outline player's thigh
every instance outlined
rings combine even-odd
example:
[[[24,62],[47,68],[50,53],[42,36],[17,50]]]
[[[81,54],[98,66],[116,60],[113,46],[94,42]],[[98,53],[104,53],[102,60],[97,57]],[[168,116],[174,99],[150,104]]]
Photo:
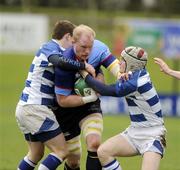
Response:
[[[96,134],[100,136],[101,136],[103,129],[103,119],[101,113],[92,113],[94,114],[90,114],[85,117],[81,120],[79,124],[85,138],[90,134]]]
[[[128,141],[125,137],[119,134],[115,136],[110,138],[102,144],[100,146],[98,149],[98,154],[106,154],[114,157],[119,156],[132,156],[137,155],[137,151],[135,149]]]
[[[161,159],[161,155],[155,152],[145,152],[143,156],[142,167],[142,169],[140,170],[158,170],[159,168],[160,161]]]
[[[61,152],[59,151],[66,152],[67,152],[67,146],[63,133],[60,133],[60,134],[53,138],[43,143],[50,149],[50,150],[56,153],[57,152]]]

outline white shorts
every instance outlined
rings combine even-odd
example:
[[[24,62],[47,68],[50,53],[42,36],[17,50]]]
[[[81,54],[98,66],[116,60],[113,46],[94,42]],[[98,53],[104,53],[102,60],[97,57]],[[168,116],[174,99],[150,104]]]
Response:
[[[19,127],[21,131],[25,134],[26,134],[30,133],[34,135],[39,133],[44,132],[55,130],[59,127],[59,125],[53,112],[47,106],[41,105],[22,105],[18,104],[16,108],[16,119]]]
[[[125,131],[120,134],[125,137],[134,149],[137,150],[137,153],[143,155],[145,152],[149,151],[158,153],[162,155],[163,157],[164,151],[164,146],[161,141],[164,139],[165,139],[166,128],[163,126],[159,126],[144,128],[137,128],[129,126]]]

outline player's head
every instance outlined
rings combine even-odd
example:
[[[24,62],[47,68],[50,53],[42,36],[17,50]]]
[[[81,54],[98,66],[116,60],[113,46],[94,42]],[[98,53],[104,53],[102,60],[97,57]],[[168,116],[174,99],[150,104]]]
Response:
[[[145,68],[145,67],[147,63],[148,55],[146,51],[140,47],[128,46],[130,47],[126,47],[121,53],[122,58],[125,62],[126,63],[125,72],[139,70]]]
[[[87,59],[91,51],[95,37],[96,35],[94,30],[88,26],[82,24],[82,25],[77,26],[74,30],[73,33],[73,44],[75,51],[77,57],[78,55],[78,59],[83,61]]]
[[[54,39],[61,41],[61,43],[64,48],[68,48],[68,47],[72,46],[72,39],[73,31],[75,27],[76,26],[69,21],[65,20],[62,20],[57,22],[56,23],[53,30],[52,37]]]

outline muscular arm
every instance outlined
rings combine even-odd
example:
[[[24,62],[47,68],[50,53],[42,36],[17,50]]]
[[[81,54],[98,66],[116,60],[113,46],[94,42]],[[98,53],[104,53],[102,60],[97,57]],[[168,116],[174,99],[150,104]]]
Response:
[[[61,107],[76,107],[81,106],[88,103],[96,101],[98,97],[97,96],[96,94],[92,89],[91,94],[91,95],[86,96],[82,97],[84,96],[73,95],[69,95],[67,96],[56,94],[57,99],[58,103]]]
[[[79,62],[66,58],[62,56],[60,56],[56,54],[49,56],[48,60],[55,66],[60,67],[63,69],[70,70],[84,70],[85,68],[85,63],[81,62]]]
[[[75,107],[79,106],[84,105],[84,103],[81,96],[73,95],[66,96],[62,95],[60,95],[56,94],[56,96],[58,103],[61,107]]]

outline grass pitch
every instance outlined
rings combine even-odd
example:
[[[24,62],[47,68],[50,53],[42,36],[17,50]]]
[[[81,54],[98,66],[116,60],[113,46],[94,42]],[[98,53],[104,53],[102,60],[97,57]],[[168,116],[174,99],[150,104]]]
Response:
[[[24,156],[27,152],[27,146],[24,140],[24,138],[17,126],[14,114],[15,110],[16,103],[18,102],[20,94],[24,86],[24,84],[33,56],[27,55],[22,55],[14,54],[16,55],[1,54],[0,59],[0,170],[15,170],[19,162]],[[180,170],[179,156],[180,150],[180,133],[179,129],[180,125],[180,118],[171,118],[165,117],[165,124],[168,131],[167,134],[167,147],[164,158],[161,160],[160,170]],[[128,116],[104,116],[104,126],[103,141],[110,137],[124,130],[128,126],[130,121]],[[141,164],[141,156],[129,158],[118,158],[124,170],[140,170]],[[84,141],[83,143],[83,150],[81,162],[81,169],[85,170],[86,151],[84,147]],[[151,69],[157,73],[153,75],[153,79],[159,81],[160,73],[157,67]],[[158,83],[158,89],[168,90],[162,85],[165,83]],[[162,76],[162,81],[168,82],[168,80]],[[63,170],[62,166],[57,170]],[[46,153],[50,152],[47,149]]]
[[[15,170],[20,160],[27,152],[27,146],[21,133],[18,128],[14,117],[14,113],[1,113],[1,122],[0,127],[1,131],[0,136],[0,170]],[[164,157],[161,162],[160,169],[158,170],[179,170],[180,168],[179,160],[180,146],[179,142],[180,142],[179,128],[180,120],[175,118],[165,118],[165,123],[168,130],[167,137],[167,148]],[[122,131],[128,126],[129,122],[129,116],[104,116],[104,126],[103,141],[110,137]],[[123,169],[126,170],[140,170],[141,164],[141,156],[134,157],[118,158],[120,162]],[[83,145],[83,149],[81,163],[81,170],[85,170],[85,166],[86,152],[84,145],[84,141],[82,140]],[[63,170],[63,166],[57,169],[59,170]],[[46,150],[46,154],[50,151]]]

